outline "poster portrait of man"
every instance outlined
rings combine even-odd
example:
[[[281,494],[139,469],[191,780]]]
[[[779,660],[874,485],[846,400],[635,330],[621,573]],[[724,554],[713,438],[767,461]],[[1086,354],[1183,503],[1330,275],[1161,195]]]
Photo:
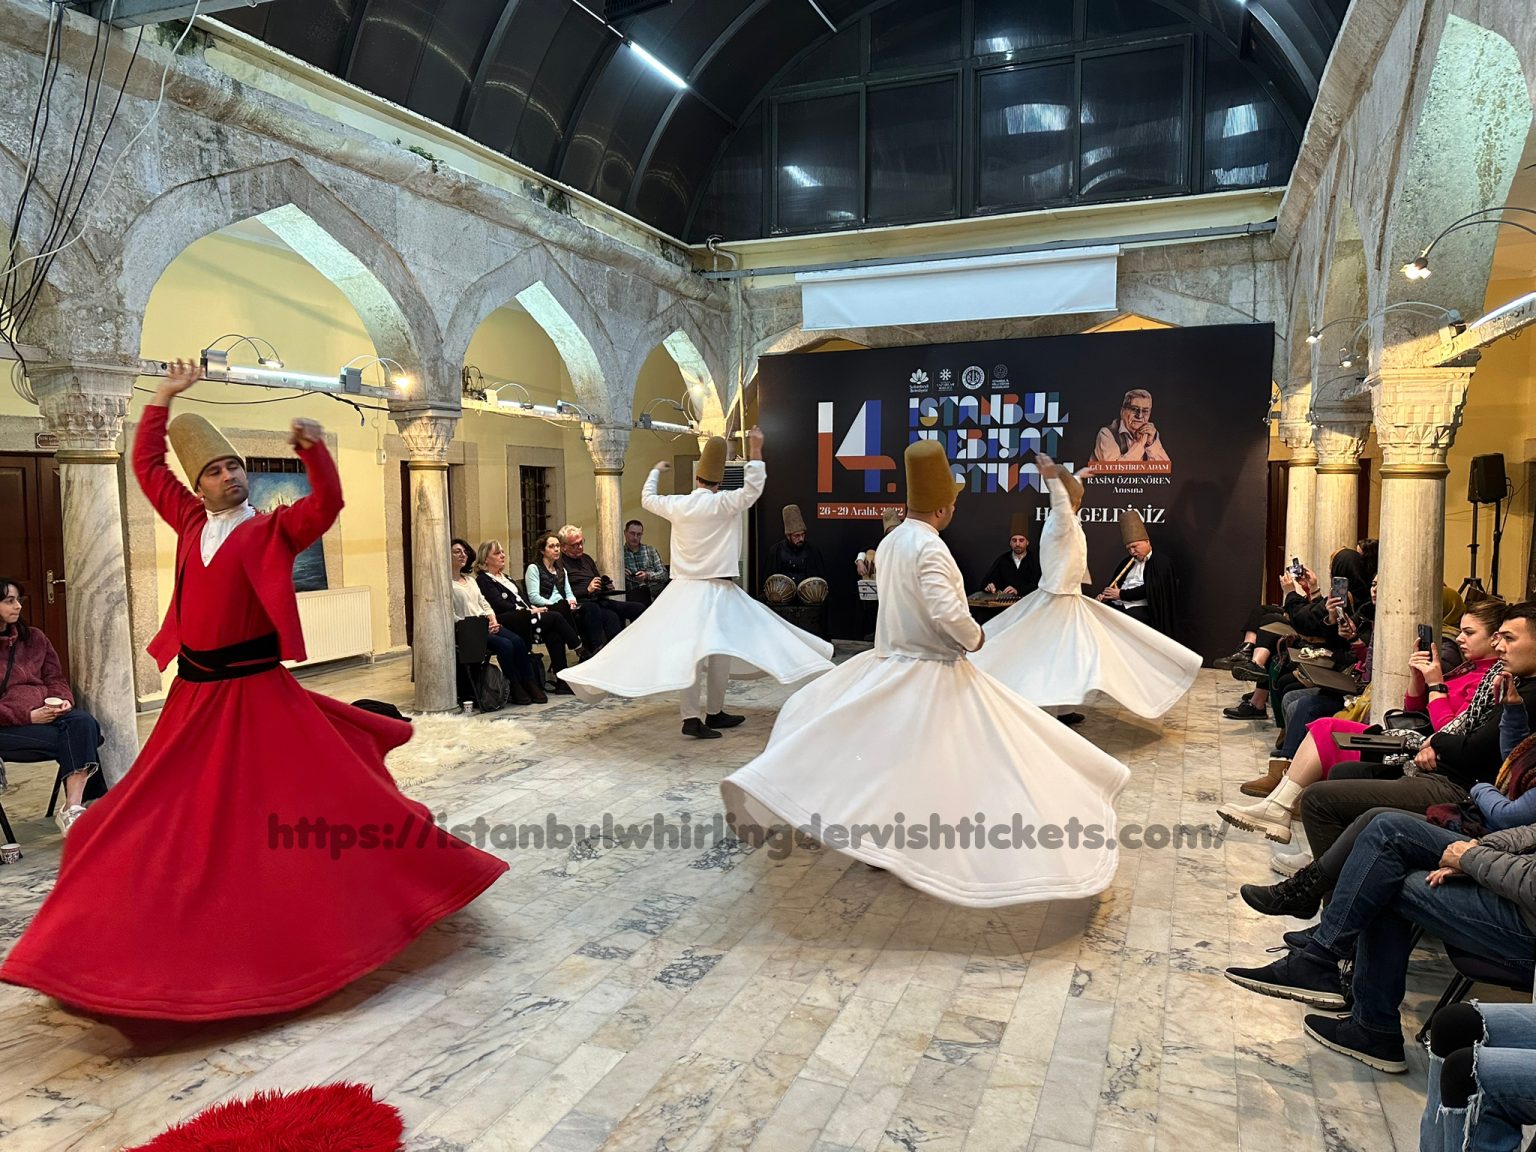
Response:
[[[1165,468],[1170,459],[1156,427],[1151,421],[1153,405],[1151,393],[1144,389],[1132,389],[1125,393],[1117,419],[1099,430],[1092,459],[1101,462],[1164,462]]]

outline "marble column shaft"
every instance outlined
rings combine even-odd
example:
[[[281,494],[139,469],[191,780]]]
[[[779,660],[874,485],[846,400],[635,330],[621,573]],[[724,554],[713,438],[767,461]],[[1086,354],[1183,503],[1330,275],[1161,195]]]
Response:
[[[1384,369],[1369,381],[1378,440],[1382,447],[1379,582],[1374,634],[1372,720],[1379,723],[1387,710],[1400,707],[1409,679],[1407,667],[1421,623],[1440,629],[1444,567],[1446,458],[1459,424],[1472,369],[1436,368],[1432,369]]]
[[[450,563],[450,537],[447,454],[458,418],[454,415],[433,411],[424,413],[404,413],[394,417],[409,450],[408,466],[411,504],[414,701],[418,712],[450,711],[458,706]]]
[[[595,555],[600,571],[611,577],[617,587],[624,587],[623,525],[624,521],[622,484],[625,458],[631,431],[628,427],[592,425],[588,445],[594,464],[594,477],[596,500]]]
[[[1313,555],[1302,559],[1322,577],[1326,577],[1330,559],[1339,549],[1356,545],[1362,534],[1358,511],[1359,489],[1359,457],[1367,430],[1366,423],[1320,422],[1315,428],[1314,443],[1317,451],[1315,517],[1313,532]]]
[[[63,531],[63,548],[71,679],[78,694],[77,705],[97,718],[105,741],[100,752],[100,769],[109,788],[124,778],[139,752],[133,655],[118,444],[137,372],[127,367],[61,364],[36,368],[30,375],[50,431],[58,437]]]
[[[1284,550],[1286,564],[1293,557],[1301,558],[1307,563],[1312,563],[1315,550],[1315,506],[1317,495],[1317,455],[1313,442],[1313,428],[1309,422],[1282,420],[1280,424],[1280,437],[1290,450],[1291,458],[1288,470],[1288,486]]]

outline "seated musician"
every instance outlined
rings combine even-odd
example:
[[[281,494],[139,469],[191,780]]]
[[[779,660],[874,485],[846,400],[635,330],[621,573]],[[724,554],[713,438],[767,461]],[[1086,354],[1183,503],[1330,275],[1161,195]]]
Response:
[[[1016,512],[1012,518],[1009,549],[996,559],[983,578],[983,591],[988,594],[1006,597],[1021,597],[1036,590],[1041,578],[1041,563],[1031,547],[1027,533],[1028,513]]]

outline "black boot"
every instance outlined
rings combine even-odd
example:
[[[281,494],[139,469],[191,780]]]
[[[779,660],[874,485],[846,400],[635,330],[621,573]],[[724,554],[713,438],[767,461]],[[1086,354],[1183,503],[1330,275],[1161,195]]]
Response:
[[[1250,661],[1254,650],[1254,645],[1246,643],[1230,655],[1212,661],[1212,667],[1218,670],[1230,671],[1235,664]]]
[[[1245,903],[1262,914],[1270,916],[1289,916],[1306,920],[1317,914],[1323,897],[1331,887],[1329,879],[1315,863],[1299,870],[1293,875],[1273,885],[1268,886],[1251,884],[1241,886],[1240,894]]]
[[[543,687],[536,682],[534,678],[529,678],[521,682],[521,687],[532,703],[543,704],[548,702],[548,697]]]
[[[744,722],[745,716],[730,714],[722,710],[721,712],[710,714],[706,717],[706,725],[712,729],[725,729],[737,726]]]
[[[681,730],[683,735],[701,739],[721,739],[720,733],[707,725],[703,720],[696,718],[689,718],[683,722]]]
[[[532,701],[525,687],[526,681],[521,681],[508,678],[507,682],[509,703],[519,706],[531,705]]]

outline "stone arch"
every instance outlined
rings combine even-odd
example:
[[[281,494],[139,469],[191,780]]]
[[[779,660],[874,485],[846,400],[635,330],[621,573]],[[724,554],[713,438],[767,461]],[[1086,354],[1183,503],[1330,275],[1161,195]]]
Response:
[[[679,327],[666,337],[662,343],[681,373],[701,429],[711,435],[724,434],[726,419],[720,389],[714,374],[689,333]]]
[[[541,246],[530,247],[479,279],[464,292],[448,323],[444,343],[445,359],[452,364],[462,364],[474,334],[490,314],[514,298],[551,338],[571,378],[577,401],[597,417],[612,416],[617,407],[603,363],[614,363],[611,344],[592,308],[566,273]],[[591,321],[585,326],[577,320],[577,315]]]
[[[1432,278],[1410,281],[1401,271],[1458,218],[1505,203],[1532,125],[1532,98],[1519,55],[1509,41],[1494,31],[1451,14],[1446,20],[1413,131],[1406,142],[1385,230],[1379,284],[1372,298],[1375,311],[1405,300],[1423,300],[1459,312],[1468,321],[1481,313],[1496,245],[1503,229],[1491,224],[1464,228],[1437,241],[1431,258]],[[1373,339],[1383,362],[1412,363],[1418,358],[1419,346],[1434,339],[1435,322],[1404,311],[1373,320]],[[1536,221],[1523,215],[1511,218],[1529,226]]]
[[[286,160],[215,175],[177,186],[156,198],[135,217],[124,236],[116,278],[125,311],[139,324],[151,293],[166,268],[190,243],[245,219],[258,218],[339,289],[354,307],[379,355],[399,362],[413,378],[427,382],[428,400],[458,400],[457,378],[449,395],[432,395],[447,388],[436,368],[442,340],[430,306],[404,260],[386,240],[296,160]]]
[[[1363,374],[1363,361],[1368,354],[1363,346],[1357,349],[1354,335],[1369,312],[1371,281],[1365,246],[1356,211],[1350,201],[1341,195],[1336,200],[1333,224],[1322,250],[1321,310],[1309,313],[1307,330],[1302,335],[1302,346],[1307,349],[1308,370],[1315,398],[1327,394],[1341,394],[1339,375],[1359,368]],[[1353,368],[1346,368],[1341,364],[1346,350],[1358,358]],[[1307,343],[1307,336],[1313,329],[1321,333],[1315,345]]]
[[[95,236],[87,229],[77,241],[68,243],[55,257],[49,277],[40,296],[40,303],[61,298],[67,295],[94,292],[100,283]],[[13,206],[19,202],[26,177],[27,165],[25,160],[0,143],[0,202]],[[28,210],[23,223],[22,236],[42,237],[56,205],[47,187],[40,183],[33,187],[28,199]],[[16,259],[23,262],[38,253],[23,241],[18,247]],[[0,268],[10,263],[10,258],[0,259]],[[81,221],[76,220],[76,232],[82,227]]]

